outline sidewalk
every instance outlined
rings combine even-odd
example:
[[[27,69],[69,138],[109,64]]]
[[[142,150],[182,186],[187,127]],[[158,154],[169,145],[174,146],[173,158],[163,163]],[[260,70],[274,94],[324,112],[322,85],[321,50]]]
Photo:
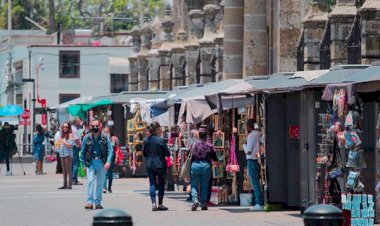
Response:
[[[0,212],[0,226],[28,225],[32,226],[49,225],[68,225],[72,226],[91,225],[94,215],[100,211],[97,210],[84,211],[86,196],[86,186],[73,186],[73,190],[57,190],[62,184],[62,175],[55,175],[55,163],[44,164],[45,175],[39,176],[34,175],[34,164],[22,163],[27,176],[24,176],[20,164],[16,163],[12,165],[14,176],[3,176],[5,166],[2,166],[0,181],[0,201],[2,208]],[[304,225],[299,211],[259,212],[252,212],[246,207],[227,206],[221,207],[210,207],[208,211],[190,211],[191,203],[186,201],[188,194],[181,192],[167,192],[163,204],[169,207],[169,211],[159,212],[152,212],[148,189],[148,179],[143,178],[114,179],[113,194],[103,194],[103,204],[105,208],[118,208],[127,212],[133,217],[133,226],[192,226],[196,225],[225,226],[271,226],[275,225],[292,226],[299,226]],[[80,181],[85,183],[85,179],[81,177]]]

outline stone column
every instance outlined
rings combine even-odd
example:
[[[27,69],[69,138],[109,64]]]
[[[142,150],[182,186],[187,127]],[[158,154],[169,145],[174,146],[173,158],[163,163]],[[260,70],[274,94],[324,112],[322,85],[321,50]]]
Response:
[[[130,72],[128,80],[128,90],[131,91],[138,91],[138,72],[137,61],[137,57],[133,56],[132,56],[127,59],[129,59],[130,67]]]
[[[138,69],[138,90],[140,91],[144,91],[148,90],[148,77],[149,67],[148,69],[149,64],[147,56],[148,56],[148,52],[151,47],[152,32],[150,26],[150,24],[146,23],[142,26],[141,33],[141,48],[140,52],[137,57]]]
[[[137,91],[138,89],[138,69],[137,58],[137,54],[140,50],[141,46],[141,32],[139,28],[138,27],[134,27],[131,32],[132,40],[132,48],[133,52],[131,56],[131,57],[128,58],[130,63],[130,72],[128,80],[129,85],[128,90],[131,91]]]
[[[268,39],[266,17],[266,0],[245,0],[244,11],[244,44],[243,57],[243,78],[254,75],[268,75]]]
[[[223,63],[224,61],[223,70],[223,80],[230,79],[242,79],[243,57],[243,35],[244,13],[244,0],[225,0],[224,17],[224,50]]]
[[[320,51],[319,44],[323,37],[324,32],[328,18],[323,3],[318,3],[321,2],[317,0],[313,0],[312,6],[311,6],[308,14],[302,21],[304,28],[304,44],[305,42],[304,51],[304,66],[305,64],[304,70],[316,70],[320,69]]]
[[[169,91],[172,89],[171,85],[171,73],[170,69],[171,53],[169,50],[162,50],[161,49],[157,52],[159,52],[160,62],[160,71],[159,69],[160,77],[160,89],[163,91]]]
[[[331,65],[332,66],[339,64],[348,64],[347,47],[346,40],[348,39],[354,24],[355,17],[357,14],[357,9],[355,4],[355,0],[339,0],[333,11],[330,13],[329,17],[331,32],[331,43],[330,47]]]
[[[216,78],[216,82],[223,80],[223,45],[224,37],[222,36],[218,36],[215,40],[216,47],[215,50],[215,54],[216,62],[215,60]]]
[[[203,38],[199,41],[200,47],[200,57],[201,61],[200,68],[200,83],[207,83],[215,81],[215,71],[213,68],[213,63],[215,56],[215,44],[214,40],[216,36],[216,31],[215,18],[218,9],[216,5],[207,5],[203,8],[203,12],[205,20],[205,30]]]
[[[144,91],[148,90],[148,73],[149,69],[148,66],[148,62],[147,55],[143,53],[141,53],[137,56],[138,74],[138,91]]]
[[[172,72],[172,87],[181,86],[185,85],[185,50],[183,47],[179,46],[172,48],[172,65],[173,63]]]
[[[361,47],[362,45],[361,52],[362,59],[361,64],[369,64],[375,61],[379,60],[380,52],[380,32],[379,34],[380,26],[380,0],[367,0],[359,10],[362,22]]]
[[[140,52],[141,46],[141,30],[137,27],[135,26],[131,31],[132,40],[132,44],[133,48],[132,46],[133,53],[135,53],[135,54],[139,52]]]
[[[201,81],[198,81],[197,76],[198,72],[197,67],[199,59],[199,44],[194,44],[190,43],[185,46],[186,68],[185,66],[186,85],[190,85],[195,83],[199,83]]]
[[[164,91],[167,91],[172,89],[171,85],[171,77],[172,79],[170,67],[171,61],[171,54],[170,50],[172,46],[173,38],[173,33],[172,35],[174,23],[170,17],[166,16],[161,22],[163,29],[162,37],[163,43],[158,51],[160,59],[160,71],[159,69],[160,77],[160,89]]]
[[[158,52],[158,50],[151,50],[148,55],[148,66],[149,70],[148,75],[148,89],[152,91],[161,89],[160,88],[159,79],[159,72],[160,60]]]

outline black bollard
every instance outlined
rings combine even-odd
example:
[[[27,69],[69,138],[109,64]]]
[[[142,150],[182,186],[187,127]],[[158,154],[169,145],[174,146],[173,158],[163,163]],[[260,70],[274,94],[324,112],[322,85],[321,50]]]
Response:
[[[133,223],[132,218],[129,214],[122,210],[118,209],[108,208],[110,209],[105,209],[100,212],[93,217],[93,226],[110,226],[108,225],[117,226],[133,226]]]
[[[342,210],[332,205],[318,204],[320,205],[314,205],[306,209],[304,213],[304,225],[307,226],[342,226],[344,221],[344,216],[343,218]]]

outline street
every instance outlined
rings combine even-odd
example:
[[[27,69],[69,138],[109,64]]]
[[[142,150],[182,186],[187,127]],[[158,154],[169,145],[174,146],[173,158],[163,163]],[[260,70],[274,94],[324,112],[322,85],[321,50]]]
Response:
[[[73,186],[73,190],[57,190],[62,185],[62,175],[55,175],[55,163],[44,163],[44,170],[46,174],[42,176],[34,175],[34,163],[23,163],[26,173],[24,177],[20,163],[13,163],[13,176],[4,176],[5,170],[5,165],[1,165],[0,188],[0,226],[17,226],[68,225],[75,226],[92,225],[93,216],[100,210],[85,210],[86,190],[86,185]],[[186,201],[188,195],[183,192],[167,192],[163,204],[169,207],[169,211],[159,212],[152,212],[148,191],[148,180],[144,178],[123,178],[114,180],[112,194],[103,194],[103,208],[117,208],[125,211],[132,216],[134,226],[175,226],[179,225],[184,226],[202,225],[235,226],[287,225],[292,226],[303,225],[299,211],[272,212],[250,212],[247,207],[228,206],[224,207],[210,207],[208,211],[199,211],[194,212],[190,211],[191,203]],[[80,182],[86,182],[83,177]],[[19,162],[15,157],[14,161]]]

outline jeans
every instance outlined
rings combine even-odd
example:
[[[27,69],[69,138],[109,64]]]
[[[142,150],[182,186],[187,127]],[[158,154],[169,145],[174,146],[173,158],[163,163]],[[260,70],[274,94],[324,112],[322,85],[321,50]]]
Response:
[[[92,205],[94,204],[96,205],[101,204],[102,198],[102,191],[105,175],[105,173],[104,164],[102,160],[92,160],[90,167],[87,168],[87,203]],[[94,200],[94,189],[95,177],[96,177],[95,198]]]
[[[263,199],[261,191],[261,187],[259,179],[259,173],[260,167],[257,160],[248,159],[247,162],[248,174],[251,184],[251,185],[254,190],[255,204],[258,205],[263,205]]]
[[[201,198],[201,202],[202,206],[206,206],[207,202],[208,195],[209,189],[209,184],[211,176],[212,171],[210,162],[206,161],[202,161],[198,162],[193,162],[191,166],[191,192],[193,204],[198,202],[198,186],[200,182]]]
[[[113,178],[113,170],[115,166],[115,160],[113,157],[110,165],[110,168],[107,170],[105,178],[103,187],[106,188],[107,188],[107,178],[108,180],[108,190],[111,190]]]
[[[73,146],[73,152],[72,169],[72,175],[73,173],[72,178],[73,176],[72,181],[75,182],[73,183],[78,182],[78,177],[79,161],[79,154],[80,150],[77,146]]]
[[[167,169],[165,168],[162,168],[158,169],[154,169],[156,170],[151,169],[147,169],[148,177],[149,177],[150,189],[149,188],[152,204],[156,204],[156,190],[158,190],[159,205],[162,205],[163,201],[165,186],[166,181]],[[158,180],[158,184],[157,182]]]

